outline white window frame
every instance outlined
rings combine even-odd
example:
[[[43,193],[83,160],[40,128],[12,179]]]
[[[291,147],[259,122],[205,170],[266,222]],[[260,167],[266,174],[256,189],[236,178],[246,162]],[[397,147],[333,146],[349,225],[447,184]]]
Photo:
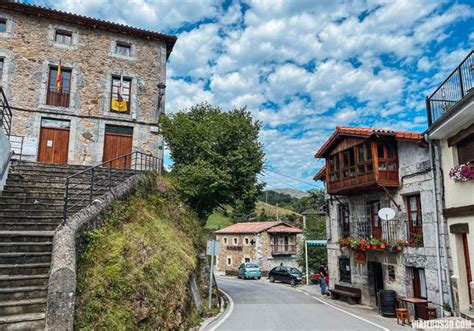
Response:
[[[228,243],[228,238],[227,237],[223,237],[223,244],[227,245]]]
[[[249,237],[244,237],[244,244],[245,246],[249,246],[250,245],[250,241]]]
[[[130,39],[116,39],[111,41],[111,43],[109,51],[109,56],[124,60],[136,61],[138,59],[137,56],[137,48],[135,43]],[[128,56],[115,53],[117,44],[123,44],[130,45],[130,53]]]
[[[12,38],[13,30],[13,21],[11,16],[5,13],[0,13],[0,19],[2,19],[6,20],[6,29],[4,32],[0,32],[0,38]]]
[[[232,242],[234,246],[237,246],[239,241],[238,242],[238,237],[233,237],[233,241]]]
[[[226,259],[226,264],[227,266],[231,266],[233,263],[232,258],[231,256],[227,256]]]

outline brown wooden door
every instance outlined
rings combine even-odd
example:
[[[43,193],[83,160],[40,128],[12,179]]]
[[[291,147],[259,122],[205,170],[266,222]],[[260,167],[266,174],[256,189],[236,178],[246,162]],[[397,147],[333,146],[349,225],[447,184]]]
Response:
[[[377,239],[381,239],[382,237],[382,227],[381,220],[378,215],[378,211],[380,210],[380,203],[377,199],[373,201],[369,201],[367,204],[367,212],[372,230],[372,236]]]
[[[110,133],[105,132],[105,136],[104,143],[103,162],[117,158],[117,157],[132,153],[132,144],[133,136],[129,135]],[[105,166],[115,168],[127,168],[127,169],[131,167],[131,156],[129,156],[117,159],[105,164]]]
[[[38,156],[38,162],[58,164],[67,164],[68,156],[69,134],[69,129],[52,128],[46,127],[41,127],[39,147]]]
[[[469,297],[469,302],[472,302],[472,298],[470,288],[470,284],[472,280],[471,268],[470,261],[469,251],[467,238],[467,234],[463,233],[462,235],[464,256],[465,261],[466,273],[467,285]]]

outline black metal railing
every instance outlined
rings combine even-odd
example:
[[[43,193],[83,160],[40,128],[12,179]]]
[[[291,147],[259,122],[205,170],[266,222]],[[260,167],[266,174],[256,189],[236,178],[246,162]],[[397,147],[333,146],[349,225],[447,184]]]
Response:
[[[102,195],[111,190],[117,184],[123,181],[131,175],[137,172],[144,171],[157,171],[160,175],[162,166],[161,159],[152,155],[137,151],[112,159],[69,176],[65,180],[64,207],[63,217],[65,221],[71,213],[76,212],[81,209],[92,203],[95,197]]]
[[[21,160],[22,158],[23,153],[24,137],[22,136],[10,135],[9,139],[11,148],[11,151],[15,152],[14,153],[14,159],[16,159]]]
[[[344,238],[349,237],[351,235],[350,232],[350,223],[346,223],[342,224],[339,224],[339,237]]]
[[[0,85],[0,120],[2,127],[5,132],[6,136],[10,136],[11,130],[12,116],[12,112],[7,100],[6,96],[2,87]]]
[[[357,237],[364,239],[374,239],[372,238],[383,240],[387,242],[393,242],[403,237],[402,232],[402,228],[401,224],[398,220],[394,219],[389,221],[380,221],[378,224],[374,225],[368,220],[361,220],[357,222]]]
[[[474,51],[473,49],[461,63],[445,80],[435,91],[431,96],[426,99],[427,116],[429,127],[434,123],[473,89],[474,85]]]

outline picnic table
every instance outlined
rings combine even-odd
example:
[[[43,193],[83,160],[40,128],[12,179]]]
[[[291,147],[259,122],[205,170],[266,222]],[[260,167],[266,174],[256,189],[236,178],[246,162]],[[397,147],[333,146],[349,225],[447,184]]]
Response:
[[[425,305],[425,306],[429,303],[431,303],[431,301],[422,298],[408,297],[402,298],[404,297],[399,297],[398,299],[404,302],[412,304],[414,309],[414,319],[417,320],[418,318],[417,309],[417,305]]]

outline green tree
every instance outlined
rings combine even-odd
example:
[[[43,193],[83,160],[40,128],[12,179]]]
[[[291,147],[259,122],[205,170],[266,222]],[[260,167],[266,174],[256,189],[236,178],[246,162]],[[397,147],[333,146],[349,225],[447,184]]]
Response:
[[[195,211],[203,222],[217,207],[227,204],[235,207],[238,203],[243,205],[243,211],[254,210],[256,199],[262,188],[257,182],[257,174],[262,171],[264,155],[262,145],[258,140],[261,123],[253,121],[249,112],[244,108],[223,112],[217,107],[204,103],[191,107],[188,111],[184,111],[174,114],[161,116],[160,121],[162,132],[169,148],[173,164],[170,178],[177,189]]]
[[[324,217],[318,216],[308,216],[306,222],[306,228],[304,232],[305,240],[326,240],[326,222]],[[318,270],[322,266],[327,265],[327,247],[322,247],[308,246],[308,268],[310,272],[314,272]],[[297,259],[298,264],[304,268],[305,268],[305,256],[304,247],[303,245],[299,251],[299,255]]]

